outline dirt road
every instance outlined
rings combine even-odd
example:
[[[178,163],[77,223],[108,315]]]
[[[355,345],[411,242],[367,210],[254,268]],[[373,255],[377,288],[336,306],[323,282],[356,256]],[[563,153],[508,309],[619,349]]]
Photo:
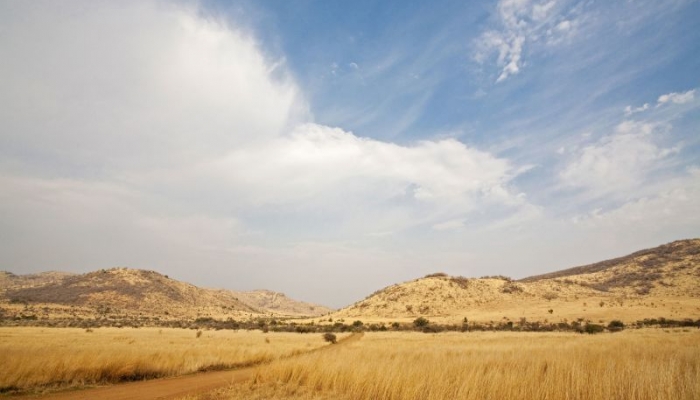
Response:
[[[205,392],[232,384],[244,381],[252,377],[256,369],[260,366],[241,369],[225,371],[207,372],[169,378],[120,384],[111,386],[79,390],[74,390],[38,396],[19,396],[7,397],[4,399],[28,400],[32,399],[51,400],[138,400],[173,399],[187,395]],[[337,344],[322,347],[303,354],[320,351],[331,351],[360,339],[364,335],[361,333],[355,333],[339,341]]]

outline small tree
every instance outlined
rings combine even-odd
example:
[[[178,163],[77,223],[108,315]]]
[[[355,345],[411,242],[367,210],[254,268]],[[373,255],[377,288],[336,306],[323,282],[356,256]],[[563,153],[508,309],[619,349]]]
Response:
[[[429,324],[429,320],[423,317],[420,317],[413,321],[414,326],[418,327],[416,328],[421,328],[425,327]]]
[[[336,344],[337,342],[337,338],[335,334],[328,332],[323,335],[323,339],[327,342],[331,343],[332,344]]]

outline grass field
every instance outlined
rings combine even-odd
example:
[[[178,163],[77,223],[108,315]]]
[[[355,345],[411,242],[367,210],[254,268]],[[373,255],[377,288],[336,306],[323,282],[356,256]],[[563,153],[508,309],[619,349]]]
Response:
[[[320,335],[304,335],[292,333],[263,333],[259,331],[203,331],[198,338],[195,330],[147,328],[99,328],[89,332],[83,329],[59,328],[0,328],[0,392],[15,391],[28,391],[89,385],[185,374],[202,370],[227,368],[254,364],[305,351],[326,345]]]
[[[445,333],[428,335],[420,333],[367,333],[362,340],[332,352],[314,353],[276,362],[259,369],[254,379],[248,383],[190,398],[199,400],[240,399],[342,399],[353,400],[388,399],[392,400],[479,399],[583,399],[688,400],[700,398],[700,329],[675,330],[646,329],[609,334],[585,335],[570,333]]]

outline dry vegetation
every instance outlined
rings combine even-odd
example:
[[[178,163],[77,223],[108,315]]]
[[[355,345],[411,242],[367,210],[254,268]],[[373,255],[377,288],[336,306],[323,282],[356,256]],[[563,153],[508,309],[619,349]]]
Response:
[[[348,307],[330,315],[333,320],[344,319],[375,323],[408,322],[420,316],[441,323],[457,323],[465,317],[472,321],[496,324],[525,318],[530,321],[551,322],[555,323],[576,320],[581,318],[599,323],[618,319],[631,323],[649,318],[697,319],[700,314],[700,238],[674,242],[616,259],[516,281],[504,276],[487,276],[480,278],[451,277],[443,273],[430,274],[423,278],[387,287]]]
[[[369,333],[362,340],[333,352],[315,353],[275,362],[260,369],[254,379],[247,383],[188,399],[209,400],[238,399],[344,399],[351,400],[510,399],[584,399],[687,400],[700,398],[700,333],[697,329],[668,331],[649,329],[594,336],[558,333],[484,333],[427,335],[416,333]]]
[[[300,301],[288,298],[285,294],[267,290],[254,290],[256,291],[239,292],[235,292],[238,299],[258,310],[276,315],[293,316],[318,316],[327,314],[333,311],[329,308],[319,305]]]
[[[700,399],[700,261],[700,239],[680,241],[613,260],[518,281],[500,275],[477,278],[452,277],[442,273],[387,287],[340,311],[311,319],[279,318],[283,311],[290,315],[328,311],[266,291],[251,292],[239,298],[229,291],[201,289],[154,272],[120,268],[79,275],[50,273],[20,276],[0,272],[0,325],[16,327],[0,328],[0,391],[24,392],[184,374],[198,371],[250,365],[277,360],[260,368],[252,382],[199,396],[198,399],[456,399]],[[327,352],[304,352],[336,341],[335,332],[368,331],[363,340],[329,347]],[[96,328],[100,326],[125,327],[189,327],[195,330],[158,328]],[[83,327],[79,329],[26,328],[30,325]],[[300,357],[283,357],[301,352]]]
[[[259,331],[199,331],[180,329],[163,329],[151,328],[133,329],[101,328],[92,330],[45,328],[0,328],[0,352],[2,359],[0,366],[0,392],[52,389],[178,375],[205,370],[229,368],[256,364],[326,345],[320,336],[314,336],[286,333],[263,333]]]
[[[284,294],[263,290],[248,292],[202,288],[172,279],[154,271],[125,268],[112,268],[81,274],[50,272],[37,274],[21,275],[0,271],[0,324],[3,319],[25,316],[34,317],[40,321],[33,324],[46,326],[56,322],[63,326],[65,321],[105,319],[117,320],[125,326],[152,326],[174,321],[190,321],[200,318],[212,318],[223,322],[230,318],[238,320],[259,317],[275,318],[323,315],[332,310],[324,307],[288,298]],[[18,310],[22,305],[33,310]],[[102,322],[96,325],[115,325]]]

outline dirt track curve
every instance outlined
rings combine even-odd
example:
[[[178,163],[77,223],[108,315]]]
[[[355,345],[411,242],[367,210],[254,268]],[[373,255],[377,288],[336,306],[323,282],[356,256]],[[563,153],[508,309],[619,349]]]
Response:
[[[4,399],[30,400],[30,399],[53,400],[138,400],[171,399],[193,394],[201,393],[244,381],[252,377],[257,366],[233,370],[197,373],[190,375],[127,383],[104,387],[60,392],[44,395],[26,395],[6,397]],[[314,352],[325,351],[331,351],[360,339],[364,333],[355,333],[341,340],[337,344],[326,346],[300,354],[295,357]]]

